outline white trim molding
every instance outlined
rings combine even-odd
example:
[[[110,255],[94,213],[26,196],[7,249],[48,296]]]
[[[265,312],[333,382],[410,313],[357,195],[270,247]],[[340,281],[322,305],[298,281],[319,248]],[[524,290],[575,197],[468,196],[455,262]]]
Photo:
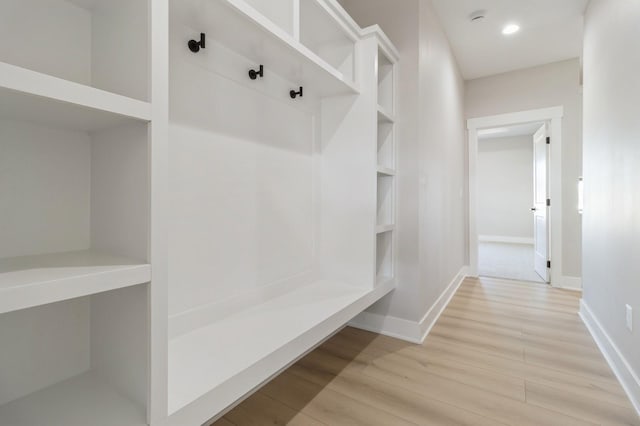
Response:
[[[464,266],[460,270],[431,307],[419,321],[413,321],[401,318],[372,313],[366,311],[361,313],[348,324],[353,327],[418,344],[423,343],[425,339],[435,324],[442,313],[449,303],[463,281],[468,275],[468,267]]]
[[[520,237],[503,236],[489,235],[478,235],[478,241],[481,242],[505,243],[508,244],[518,244],[533,245],[534,243],[534,238]]]
[[[584,300],[581,300],[579,314],[603,355],[629,398],[631,403],[640,417],[640,379],[601,324]]]
[[[550,255],[551,263],[551,286],[562,288],[564,282],[562,274],[562,134],[562,119],[565,111],[561,106],[474,118],[467,120],[468,137],[469,207],[469,276],[478,277],[478,243],[479,239],[477,224],[477,198],[478,194],[477,179],[478,145],[478,131],[482,129],[545,121],[550,123],[549,129],[552,142],[550,148],[550,194],[551,202],[549,223],[551,239]]]

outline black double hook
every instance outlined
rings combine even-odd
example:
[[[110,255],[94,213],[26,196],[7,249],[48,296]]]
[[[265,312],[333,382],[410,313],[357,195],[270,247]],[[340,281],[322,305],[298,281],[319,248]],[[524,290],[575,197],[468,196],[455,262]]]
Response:
[[[258,70],[257,71],[252,69],[248,73],[251,80],[256,80],[258,77],[263,78],[264,76],[264,69],[263,65],[260,65]]]
[[[204,49],[205,47],[205,33],[201,33],[200,35],[200,39],[199,41],[193,40],[193,39],[188,42],[188,46],[190,50],[194,53],[195,53],[199,52],[201,48]]]
[[[248,75],[251,80],[256,80],[258,77],[263,78],[264,76],[264,65],[260,64],[258,69],[251,69],[248,71]],[[298,91],[292,90],[290,90],[289,94],[292,99],[296,99],[298,97],[303,97],[303,88],[301,85]]]
[[[291,90],[290,92],[290,96],[292,99],[296,99],[297,96],[303,97],[303,87],[301,86],[297,92],[295,90]]]

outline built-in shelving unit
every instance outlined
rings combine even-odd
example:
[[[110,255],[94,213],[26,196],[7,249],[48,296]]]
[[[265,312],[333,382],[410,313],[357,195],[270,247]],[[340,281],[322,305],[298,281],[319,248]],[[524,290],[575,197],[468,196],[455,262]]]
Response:
[[[149,363],[149,288],[152,274],[149,256],[150,149],[153,145],[153,107],[150,101],[150,3],[145,0],[116,0],[105,2],[82,0],[8,0],[0,3],[0,152],[0,316],[0,424],[10,426],[73,426],[99,423],[106,426],[141,425],[147,424]]]
[[[376,236],[369,225],[385,218],[393,228],[395,195],[391,186],[381,186],[380,206],[370,190],[372,172],[383,181],[396,175],[392,161],[377,168],[376,139],[377,84],[372,65],[376,51],[364,54],[361,30],[335,0],[276,0],[271,2],[228,0],[206,1],[171,2],[170,25],[171,114],[170,165],[172,190],[169,271],[169,344],[168,411],[170,425],[200,424],[207,421],[262,384],[394,288],[394,280],[377,281],[375,252]],[[197,40],[204,32],[207,46],[195,53],[186,47],[189,40]],[[304,88],[304,96],[291,99],[288,92]],[[360,81],[361,68],[370,72]],[[212,171],[221,178],[211,180]]]
[[[189,415],[178,411],[204,395],[211,411],[219,412],[239,398],[246,389],[241,383],[251,377],[250,382],[263,383],[283,367],[282,356],[289,360],[290,354],[302,354],[318,343],[316,336],[329,335],[394,287],[389,282],[374,291],[339,282],[318,281],[262,302],[251,309],[246,309],[172,339],[170,345],[169,377],[170,381],[169,411],[176,414],[172,423],[177,424]]]
[[[396,199],[397,185],[395,169],[396,162],[395,121],[396,72],[395,65],[399,57],[398,53],[385,35],[373,27],[363,31],[376,36],[377,44],[376,64],[377,74],[377,215],[376,240],[376,279],[377,283],[393,282],[395,278],[396,222]]]
[[[394,120],[393,67],[378,58],[380,48],[394,64],[394,49],[378,27],[362,30],[335,0],[108,0],[7,0],[0,3],[0,167],[0,424],[4,426],[156,426],[194,426],[206,423],[256,389],[394,289],[395,187]]]
[[[213,46],[220,45],[244,58],[250,58],[257,64],[263,64],[268,71],[300,86],[307,86],[321,97],[342,94],[357,94],[359,91],[354,81],[353,56],[355,41],[348,42],[348,34],[341,30],[328,16],[317,0],[301,0],[299,15],[295,14],[294,2],[279,0],[272,2],[233,0],[216,0],[208,2],[202,2],[195,0],[185,0],[183,6],[172,6],[172,18],[181,18],[185,28],[191,28],[194,34],[202,32],[208,34]],[[351,50],[351,60],[348,53],[335,56],[332,43],[339,43],[345,51]],[[308,21],[319,28],[308,31],[301,21]],[[315,19],[310,19],[309,13],[317,13]],[[320,31],[327,31],[328,38],[324,39],[325,34]]]

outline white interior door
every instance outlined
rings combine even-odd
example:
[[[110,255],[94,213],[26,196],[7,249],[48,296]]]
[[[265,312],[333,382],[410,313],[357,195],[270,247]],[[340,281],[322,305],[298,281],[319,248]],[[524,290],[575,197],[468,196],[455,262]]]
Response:
[[[546,123],[534,134],[533,141],[534,165],[533,169],[534,173],[533,179],[534,185],[533,191],[534,195],[533,217],[534,223],[534,263],[535,271],[545,282],[549,282],[550,265],[549,264],[549,237],[548,214],[549,209],[548,202],[548,148],[547,139],[548,135]]]

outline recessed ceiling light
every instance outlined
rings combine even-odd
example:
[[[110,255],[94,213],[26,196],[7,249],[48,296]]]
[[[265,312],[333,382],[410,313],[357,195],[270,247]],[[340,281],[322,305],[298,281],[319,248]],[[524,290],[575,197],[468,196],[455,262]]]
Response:
[[[510,35],[515,33],[519,31],[520,30],[520,26],[516,24],[509,24],[505,26],[502,31],[502,34],[506,35]]]

